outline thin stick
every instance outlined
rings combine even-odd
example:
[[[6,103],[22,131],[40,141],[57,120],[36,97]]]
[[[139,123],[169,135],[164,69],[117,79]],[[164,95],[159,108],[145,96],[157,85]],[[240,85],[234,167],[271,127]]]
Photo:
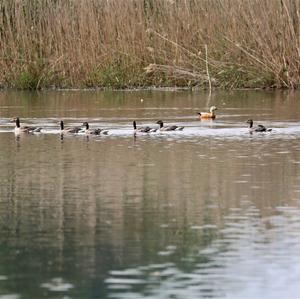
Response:
[[[206,44],[205,45],[206,64],[206,68],[207,76],[209,84],[209,95],[211,95],[212,86],[209,72],[208,63],[208,48]]]

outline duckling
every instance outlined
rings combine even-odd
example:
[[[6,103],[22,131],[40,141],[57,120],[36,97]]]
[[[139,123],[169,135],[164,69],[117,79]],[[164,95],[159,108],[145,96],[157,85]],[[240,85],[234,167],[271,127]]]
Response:
[[[64,123],[62,119],[60,122],[60,133],[62,134],[66,133],[69,134],[73,134],[77,133],[82,129],[79,127],[70,127],[66,128],[64,127]]]
[[[163,122],[164,121],[160,120],[155,123],[159,124],[160,128],[158,129],[161,131],[180,131],[184,129],[184,127],[182,126],[170,125],[172,126],[164,126]]]
[[[215,106],[211,106],[209,110],[211,112],[200,112],[196,113],[198,114],[200,119],[215,119],[216,117],[216,115],[214,111],[218,110],[217,109],[217,107]]]
[[[257,132],[269,132],[273,130],[269,128],[267,128],[264,126],[260,124],[256,126],[258,127],[253,127],[253,121],[254,120],[250,119],[246,121],[249,125],[249,131],[250,133]]]
[[[137,128],[136,122],[134,119],[133,123],[134,133],[139,132],[145,133],[149,133],[156,132],[157,130],[156,128],[152,128],[148,126],[142,127]]]
[[[20,125],[20,121],[19,117],[16,117],[11,120],[15,122],[15,128],[14,130],[15,134],[26,133],[37,133],[41,132],[42,128],[38,127],[28,126],[22,126]]]
[[[93,129],[89,128],[89,126],[88,122],[84,122],[83,125],[84,127],[85,125],[85,131],[83,131],[87,134],[92,135],[98,135],[103,134],[107,135],[108,134],[108,130],[104,130],[99,128],[95,129]]]

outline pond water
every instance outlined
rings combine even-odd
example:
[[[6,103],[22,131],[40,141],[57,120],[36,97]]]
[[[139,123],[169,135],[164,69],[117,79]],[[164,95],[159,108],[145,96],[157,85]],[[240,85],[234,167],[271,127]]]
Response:
[[[0,98],[0,299],[29,298],[231,298],[298,298],[300,290],[300,118],[300,93],[252,91],[216,92],[210,98],[203,92],[164,91],[104,92],[82,91],[53,91],[38,93],[2,91]],[[109,128],[109,135],[88,138],[83,134],[60,137],[58,123],[62,118],[69,125],[80,125],[86,120],[94,127]],[[133,119],[140,125],[158,126],[154,123],[161,118],[167,123],[185,125],[184,131],[133,135],[132,124]],[[11,119],[19,115],[21,122],[44,127],[41,134],[15,136]],[[196,112],[207,109],[211,104],[218,107],[216,121],[198,121]],[[267,133],[249,134],[246,122],[250,118],[273,129]]]

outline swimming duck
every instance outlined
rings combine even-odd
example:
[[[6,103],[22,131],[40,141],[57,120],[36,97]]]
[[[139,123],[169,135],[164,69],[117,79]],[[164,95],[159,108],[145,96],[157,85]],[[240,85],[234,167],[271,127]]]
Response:
[[[264,126],[260,124],[255,127],[253,127],[253,121],[254,120],[251,119],[247,120],[248,125],[249,123],[249,131],[250,133],[255,132],[269,132],[273,130],[269,128],[267,128]]]
[[[161,131],[180,131],[184,129],[184,127],[182,126],[171,125],[169,126],[164,126],[164,124],[162,120],[160,120],[155,123],[159,124],[160,128],[158,129]]]
[[[136,122],[135,120],[133,121],[134,133],[139,132],[146,133],[150,133],[158,131],[157,130],[156,128],[152,128],[148,126],[142,127],[137,128]]]
[[[64,123],[62,119],[60,122],[60,130],[61,134],[65,133],[72,134],[78,133],[81,129],[80,127],[70,127],[66,128],[64,127]]]
[[[211,106],[209,110],[211,112],[200,112],[196,113],[198,114],[200,119],[215,119],[216,117],[216,115],[214,111],[218,110],[217,109],[217,107],[215,106]]]
[[[19,117],[16,117],[11,120],[15,122],[15,128],[14,130],[15,134],[26,133],[36,133],[41,132],[42,128],[38,127],[28,126],[22,126],[20,125],[20,121]]]
[[[88,122],[84,122],[83,125],[84,127],[85,125],[85,130],[83,131],[87,134],[92,135],[98,135],[103,134],[107,135],[108,133],[108,131],[103,129],[97,128],[98,129],[93,129],[89,128],[89,126]]]

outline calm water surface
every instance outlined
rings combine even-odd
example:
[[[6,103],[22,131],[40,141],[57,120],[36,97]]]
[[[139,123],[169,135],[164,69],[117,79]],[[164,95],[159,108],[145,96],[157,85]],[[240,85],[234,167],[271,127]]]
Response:
[[[209,101],[205,93],[173,92],[70,92],[35,93],[0,92],[0,299],[31,298],[190,298],[257,298],[299,298],[300,257],[300,93],[248,92],[215,93]],[[110,135],[88,138],[84,135],[60,137],[57,122],[63,118],[68,125],[81,125],[83,121],[89,121],[92,127],[110,128]],[[168,123],[178,123],[187,127],[181,132],[132,135],[131,123],[135,118],[139,124],[153,125],[159,118]],[[43,134],[15,136],[10,118],[18,115],[24,123],[35,124],[44,127]],[[250,117],[273,129],[271,133],[250,135],[244,122]],[[198,121],[195,114],[212,104],[219,107],[216,121]]]

